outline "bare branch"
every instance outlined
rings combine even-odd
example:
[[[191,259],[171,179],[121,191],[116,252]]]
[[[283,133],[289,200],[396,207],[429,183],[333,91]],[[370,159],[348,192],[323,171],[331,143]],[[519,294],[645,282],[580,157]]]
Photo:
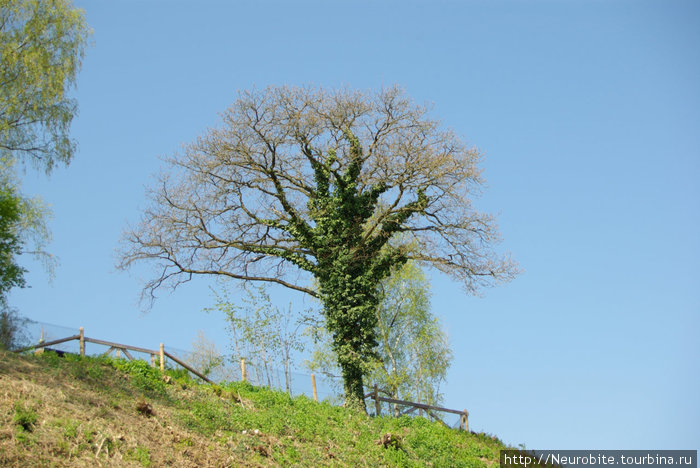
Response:
[[[220,128],[210,130],[167,161],[170,167],[149,196],[152,203],[137,228],[128,230],[122,240],[121,267],[143,260],[156,261],[161,273],[144,288],[151,294],[165,284],[175,287],[195,275],[220,275],[247,281],[268,281],[316,296],[315,289],[285,279],[294,272],[308,274],[306,281],[319,274],[321,262],[327,262],[327,243],[350,242],[342,236],[328,238],[328,217],[343,216],[328,200],[332,195],[348,189],[362,207],[355,219],[344,220],[349,229],[360,232],[347,261],[369,262],[367,268],[380,268],[380,262],[396,262],[411,258],[427,263],[461,281],[471,293],[482,287],[510,279],[518,271],[509,257],[496,255],[492,249],[500,240],[492,217],[475,212],[471,201],[480,190],[479,152],[465,147],[455,134],[428,116],[428,108],[417,106],[396,86],[376,93],[283,87],[240,93],[238,100],[224,114]]]

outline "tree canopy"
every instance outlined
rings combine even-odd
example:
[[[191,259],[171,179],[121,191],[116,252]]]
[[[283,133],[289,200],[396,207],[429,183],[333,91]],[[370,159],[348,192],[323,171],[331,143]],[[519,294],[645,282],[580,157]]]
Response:
[[[50,236],[45,224],[47,212],[39,200],[25,198],[19,191],[19,183],[14,172],[12,160],[0,156],[0,349],[13,349],[21,346],[26,339],[23,328],[29,321],[18,315],[17,311],[8,305],[7,293],[14,287],[24,287],[26,283],[24,275],[27,270],[18,263],[18,257],[24,253],[32,254],[44,263],[49,272],[53,271],[53,257],[44,250],[44,246],[49,241]]]
[[[13,186],[6,184],[0,183],[0,301],[4,301],[6,293],[13,287],[25,285],[24,274],[25,270],[16,263],[16,256],[21,253],[22,243],[18,227],[22,219],[23,205],[23,200],[15,191]]]
[[[478,151],[466,147],[456,135],[429,116],[428,108],[414,104],[398,86],[374,92],[285,87],[274,87],[244,92],[223,115],[221,127],[210,130],[167,161],[170,166],[150,192],[151,203],[139,225],[126,231],[120,266],[126,268],[140,260],[154,260],[159,267],[156,276],[145,284],[144,293],[150,299],[161,285],[176,286],[196,275],[221,275],[242,280],[272,282],[319,298],[344,380],[346,404],[363,407],[363,376],[368,372],[367,363],[376,357],[377,286],[393,269],[411,259],[435,267],[462,282],[468,292],[512,277],[516,270],[509,258],[497,255],[492,248],[499,239],[492,217],[475,210],[471,202],[481,183]]]
[[[38,199],[29,199],[21,194],[16,169],[17,164],[27,160],[49,172],[58,163],[69,163],[75,150],[75,144],[69,137],[69,127],[77,108],[75,102],[67,96],[67,92],[74,84],[82,59],[89,31],[81,11],[73,8],[68,0],[0,0],[0,300],[5,304],[5,294],[13,287],[25,285],[24,278],[25,269],[16,262],[21,253],[32,253],[45,260],[50,272],[53,258],[42,249],[50,237],[45,223],[49,212]],[[27,250],[27,241],[33,241],[34,245]]]
[[[14,163],[11,159],[0,156],[0,306],[6,305],[6,294],[14,287],[24,287],[26,283],[24,277],[26,270],[19,264],[18,259],[21,254],[29,254],[42,261],[51,274],[56,259],[44,250],[51,237],[46,222],[49,215],[48,211],[38,198],[31,199],[22,195],[19,189],[19,182],[14,170]]]
[[[415,262],[408,262],[380,283],[379,290],[380,299],[377,313],[378,319],[379,359],[369,378],[392,398],[436,405],[441,401],[440,386],[445,380],[452,360],[452,351],[449,345],[447,334],[443,331],[438,319],[430,312],[430,285],[425,275]]]
[[[83,56],[89,30],[81,11],[76,9],[66,0],[0,0],[0,156],[17,158],[26,157],[38,166],[49,172],[57,162],[68,163],[74,154],[76,143],[69,138],[69,128],[77,109],[76,102],[67,96],[67,92],[74,84]]]

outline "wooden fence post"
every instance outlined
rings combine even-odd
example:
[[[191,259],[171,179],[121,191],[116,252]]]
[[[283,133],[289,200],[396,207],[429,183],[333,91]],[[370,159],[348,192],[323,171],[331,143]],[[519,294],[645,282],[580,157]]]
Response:
[[[85,356],[85,348],[84,331],[84,327],[80,327],[79,330],[80,350],[80,356],[83,357]]]
[[[375,401],[375,408],[376,416],[380,416],[381,408],[381,404],[379,400],[378,389],[377,383],[376,385],[375,383],[374,388],[373,397]]]
[[[460,429],[462,429],[462,428],[467,432],[469,431],[468,422],[468,411],[465,409],[463,414],[460,417]]]
[[[150,356],[150,365],[151,367],[155,367],[155,354],[152,353]]]
[[[121,352],[120,348],[116,348],[115,353],[117,359],[120,359],[121,357]]]
[[[243,382],[246,382],[246,371],[245,358],[242,358],[240,362],[241,368],[241,378]]]
[[[44,331],[43,326],[40,331],[40,337],[38,343],[40,345],[44,343]],[[39,355],[43,354],[44,350],[44,348],[38,348],[40,349],[35,349],[34,352],[35,355]]]
[[[164,351],[164,347],[163,343],[160,343],[160,368],[161,372],[164,372],[165,369],[164,364],[165,360]]]
[[[314,401],[318,402],[317,395],[317,391],[315,375],[312,372],[311,377],[312,383],[313,397]]]

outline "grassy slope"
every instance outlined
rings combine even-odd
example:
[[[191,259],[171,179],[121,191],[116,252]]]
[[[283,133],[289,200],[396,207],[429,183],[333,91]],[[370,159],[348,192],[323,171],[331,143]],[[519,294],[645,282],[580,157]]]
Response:
[[[421,418],[372,418],[323,403],[316,403],[305,397],[290,398],[284,393],[236,383],[219,386],[201,385],[172,372],[172,380],[166,384],[159,372],[145,364],[87,358],[59,358],[51,352],[43,356],[18,356],[0,351],[0,466],[16,467],[171,466],[180,467],[243,466],[490,466],[498,463],[498,455],[503,446],[496,438],[454,430]],[[376,442],[389,432],[398,440],[398,447],[381,445]]]

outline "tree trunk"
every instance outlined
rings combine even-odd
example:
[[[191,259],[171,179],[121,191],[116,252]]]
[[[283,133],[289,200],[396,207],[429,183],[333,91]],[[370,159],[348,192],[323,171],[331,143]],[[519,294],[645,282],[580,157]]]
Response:
[[[368,364],[377,357],[376,350],[377,344],[377,281],[381,279],[381,274],[371,268],[371,256],[360,255],[351,247],[358,244],[359,232],[347,234],[342,232],[335,236],[341,240],[321,266],[326,273],[317,277],[319,283],[326,321],[326,326],[333,339],[332,347],[338,361],[344,382],[345,400],[346,406],[357,408],[366,413],[364,398],[363,376],[368,372]],[[346,228],[351,231],[358,227],[353,224]]]
[[[364,396],[363,373],[361,366],[357,365],[348,364],[342,367],[342,374],[344,381],[345,407],[357,409],[365,413],[367,412]]]
[[[376,322],[375,301],[370,298],[359,305],[349,305],[325,304],[326,324],[333,338],[332,347],[337,358],[344,382],[345,404],[348,407],[356,408],[366,413],[363,378],[367,370],[367,363],[375,357],[376,340],[375,335]]]

